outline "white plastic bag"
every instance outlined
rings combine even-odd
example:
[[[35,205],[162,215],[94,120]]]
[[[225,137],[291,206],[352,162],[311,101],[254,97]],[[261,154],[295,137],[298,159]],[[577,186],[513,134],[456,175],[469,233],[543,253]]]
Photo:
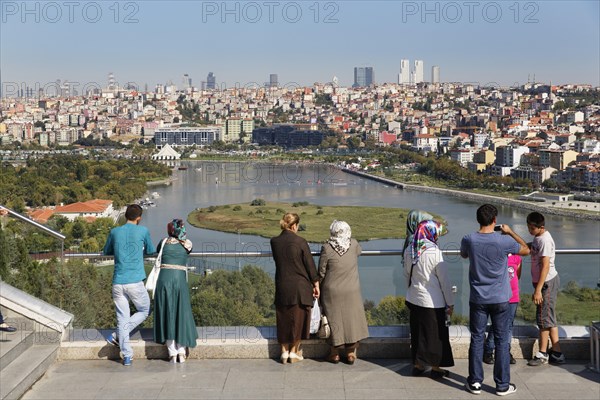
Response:
[[[310,334],[316,334],[318,331],[320,326],[321,320],[321,313],[319,305],[318,300],[319,299],[315,298],[313,304],[311,315],[310,330]]]

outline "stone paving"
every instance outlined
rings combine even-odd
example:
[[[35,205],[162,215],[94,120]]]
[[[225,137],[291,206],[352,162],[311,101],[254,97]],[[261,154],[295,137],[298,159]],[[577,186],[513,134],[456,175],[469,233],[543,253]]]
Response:
[[[171,364],[164,360],[143,360],[134,360],[132,367],[124,367],[117,361],[106,360],[78,361],[58,361],[48,371],[23,397],[23,399],[312,399],[476,399],[497,398],[492,375],[492,366],[484,365],[485,379],[481,395],[473,395],[464,389],[468,366],[467,360],[458,359],[448,378],[437,381],[425,376],[412,378],[410,360],[386,359],[360,359],[352,366],[341,363],[336,365],[319,360],[307,359],[299,363],[283,365],[272,359],[235,359],[189,360],[183,364]],[[509,399],[600,399],[600,374],[588,369],[585,361],[571,362],[560,366],[548,365],[530,368],[523,359],[511,366],[512,380],[517,386],[517,393],[510,395]]]

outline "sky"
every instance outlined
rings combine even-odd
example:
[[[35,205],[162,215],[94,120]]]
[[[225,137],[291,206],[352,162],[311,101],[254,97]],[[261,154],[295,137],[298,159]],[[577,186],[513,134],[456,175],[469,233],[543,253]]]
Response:
[[[45,87],[58,79],[76,82],[79,87],[106,86],[111,71],[119,84],[133,83],[142,88],[171,82],[181,87],[183,74],[188,74],[197,88],[213,71],[221,88],[266,83],[271,73],[276,73],[282,86],[310,85],[316,82],[331,82],[335,75],[343,86],[353,85],[353,67],[374,67],[376,83],[396,82],[401,59],[424,60],[424,80],[430,80],[432,65],[440,66],[441,82],[467,82],[507,86],[534,81],[553,84],[585,83],[600,87],[600,1],[503,1],[314,1],[114,1],[12,1],[0,0],[0,71],[4,94],[9,96],[16,86]]]

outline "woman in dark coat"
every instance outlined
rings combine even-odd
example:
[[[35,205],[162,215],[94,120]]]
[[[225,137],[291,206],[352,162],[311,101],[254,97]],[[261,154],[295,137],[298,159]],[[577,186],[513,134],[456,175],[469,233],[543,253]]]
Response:
[[[280,222],[282,231],[280,235],[271,239],[270,243],[276,268],[275,277],[275,299],[278,341],[281,345],[281,363],[303,361],[299,348],[301,340],[309,338],[310,322],[313,299],[319,297],[319,281],[314,261],[310,249],[306,240],[297,235],[299,224],[299,216],[294,213],[286,213]]]

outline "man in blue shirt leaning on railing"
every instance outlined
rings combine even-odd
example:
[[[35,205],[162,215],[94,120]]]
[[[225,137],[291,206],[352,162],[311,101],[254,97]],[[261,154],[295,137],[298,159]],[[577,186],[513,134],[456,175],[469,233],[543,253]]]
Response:
[[[149,231],[146,227],[138,225],[143,212],[142,207],[136,204],[128,205],[125,213],[126,223],[119,227],[113,228],[110,232],[103,250],[104,255],[114,255],[114,269],[112,295],[116,310],[117,322],[117,337],[112,336],[107,340],[113,344],[120,346],[123,357],[123,365],[130,366],[132,361],[133,351],[129,341],[131,331],[144,321],[148,317],[150,310],[150,298],[143,282],[146,278],[144,267],[144,254],[149,255],[157,252],[151,240]],[[137,312],[130,316],[129,300],[133,303]]]

